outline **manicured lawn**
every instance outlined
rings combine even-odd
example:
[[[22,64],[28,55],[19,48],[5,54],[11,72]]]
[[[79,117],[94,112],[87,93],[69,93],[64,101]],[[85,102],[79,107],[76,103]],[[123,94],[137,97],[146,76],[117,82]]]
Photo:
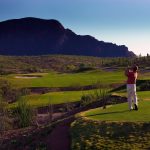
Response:
[[[85,91],[72,91],[58,92],[54,92],[38,95],[40,94],[35,94],[26,96],[26,99],[30,105],[34,107],[45,106],[49,104],[59,104],[69,102],[73,102],[80,101],[81,96],[84,94],[94,93],[93,92],[93,90],[89,90]],[[16,106],[16,103],[12,103],[14,104],[10,104],[10,107],[12,107]]]
[[[26,96],[26,98],[31,106],[39,107],[40,106],[45,106],[51,103],[52,104],[59,104],[69,102],[75,102],[80,100],[82,95],[89,94],[94,94],[94,91],[96,90],[87,90],[85,91],[72,91],[56,92],[52,92],[44,94],[34,94]],[[144,92],[138,92],[138,98],[143,100],[143,99],[146,100],[150,100],[149,95],[150,95],[150,91],[144,91],[146,92],[142,91]],[[124,93],[120,93],[118,94],[117,92],[117,94],[122,96],[126,96],[126,94]],[[15,103],[9,105],[12,107],[16,105],[16,103]]]
[[[14,78],[17,76],[21,76],[21,74],[17,74],[0,77],[1,78],[9,80],[15,87],[60,87],[77,86],[90,85],[95,83],[99,81],[99,82],[107,84],[118,83],[124,83],[126,79],[125,78],[124,73],[121,71],[115,71],[111,72],[98,70],[93,70],[95,71],[90,71],[79,73],[68,73],[64,74],[53,72],[46,73],[30,74],[28,75],[40,75],[43,77],[28,79],[22,78],[24,79],[18,78]],[[23,76],[26,74],[22,74]]]
[[[125,83],[126,78],[124,75],[123,71],[115,71],[111,72],[98,70],[92,70],[94,71],[90,71],[79,73],[71,73],[73,74],[65,73],[61,74],[56,72],[42,73],[22,74],[16,74],[0,77],[8,80],[14,85],[12,86],[20,88],[23,87],[62,87],[75,86],[79,86],[90,85],[95,83],[98,81],[101,83],[105,84],[120,83]],[[57,104],[64,103],[69,101],[70,102],[79,101],[82,95],[82,91],[68,91],[64,92],[53,92],[45,94],[39,95],[33,95],[27,96],[27,98],[32,106],[36,106],[36,107],[40,106],[44,106],[50,103]],[[138,95],[139,99],[149,99],[150,92],[148,91],[144,91],[146,92],[138,92]],[[29,78],[14,78],[17,76],[23,76],[26,75],[31,76],[35,75],[42,76],[38,78],[27,79]],[[123,93],[118,92],[117,94],[126,96],[126,92],[121,92]]]
[[[139,104],[139,110],[137,111],[129,111],[128,109],[128,105],[127,103],[114,105],[109,107],[105,109],[103,109],[99,108],[90,110],[86,112],[81,113],[82,116],[86,117],[91,119],[105,121],[103,120],[112,121],[129,121],[133,122],[138,121],[150,121],[150,115],[149,117],[150,111],[150,101],[140,101]]]
[[[14,86],[19,88],[24,87],[59,87],[78,86],[91,85],[97,82],[99,82],[105,84],[122,83],[122,84],[126,82],[126,78],[124,75],[124,71],[119,71],[121,70],[115,71],[106,71],[98,70],[94,70],[92,71],[88,71],[80,73],[59,73],[55,72],[43,73],[22,74],[13,74],[5,76],[0,76],[0,79],[5,79],[11,82],[13,85]],[[16,76],[24,76],[25,75],[27,76],[36,75],[34,76],[39,75],[42,77],[36,78],[16,78]],[[150,79],[149,73],[144,73],[146,74],[141,74],[139,75],[139,79]]]
[[[147,80],[150,79],[150,72],[145,72],[147,73],[141,73],[139,74],[139,78],[143,80]]]
[[[140,91],[138,92],[137,93],[137,94],[139,98],[139,99],[150,100],[150,91]]]
[[[125,83],[126,82],[126,78],[124,75],[124,71],[119,71],[121,70],[115,71],[106,71],[98,70],[94,70],[92,71],[88,71],[80,73],[59,73],[55,72],[43,73],[22,74],[16,74],[4,76],[1,76],[0,79],[5,79],[9,81],[16,87],[55,87],[59,87],[78,86],[91,85],[97,82],[99,82],[105,84],[121,83]],[[22,78],[14,78],[17,76],[23,76],[25,75],[41,75],[42,77],[37,78],[33,78],[29,79],[25,78],[21,79]],[[146,74],[141,74],[139,75],[139,79],[150,79],[149,73],[144,73]]]

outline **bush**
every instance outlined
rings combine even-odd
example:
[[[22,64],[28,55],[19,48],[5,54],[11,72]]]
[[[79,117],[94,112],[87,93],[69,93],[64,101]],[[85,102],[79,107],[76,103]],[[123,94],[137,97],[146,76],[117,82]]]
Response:
[[[2,132],[11,128],[11,122],[8,116],[8,109],[7,105],[9,105],[4,101],[3,100],[1,96],[0,97],[0,132]]]
[[[2,69],[1,67],[0,71],[0,75],[7,75],[12,73],[14,73],[9,70],[3,69]]]
[[[71,144],[71,149],[74,150],[128,150],[132,149],[136,150],[145,149],[149,149],[150,141],[150,127],[149,129],[150,123],[148,122],[119,122],[101,121],[87,120],[89,119],[79,117],[71,125],[71,129],[70,129],[72,141]]]
[[[19,126],[22,127],[26,127],[30,125],[31,125],[33,116],[33,114],[32,110],[30,106],[27,102],[27,99],[24,97],[22,97],[22,98],[18,100],[18,104],[16,110],[16,114],[19,122]]]
[[[20,91],[22,97],[23,96],[30,94],[31,90],[26,88],[22,88]]]
[[[76,70],[76,66],[74,65],[67,65],[66,67],[66,71],[69,72],[74,72]]]
[[[146,81],[146,82],[141,84],[139,88],[140,91],[146,91],[150,90],[150,81]]]
[[[80,65],[79,63],[78,70],[75,72],[82,72],[87,71],[95,69],[87,64],[81,63]]]
[[[98,88],[100,89],[95,89],[93,93],[87,94],[85,95],[83,94],[80,101],[81,105],[81,106],[85,106],[92,103],[96,101],[102,101],[103,105],[103,108],[106,108],[107,100],[109,98],[110,94],[108,90],[104,88]]]
[[[23,69],[21,70],[25,73],[30,73],[41,72],[42,68],[41,70],[40,67],[34,66],[28,66],[24,65],[26,66],[22,67]]]
[[[21,95],[21,93],[19,89],[15,89],[11,87],[13,86],[6,80],[0,80],[0,95],[1,95],[3,100],[9,102],[13,102],[17,100]]]
[[[97,90],[96,89],[95,94],[99,101],[100,100],[101,100],[103,104],[103,108],[105,109],[107,104],[107,101],[110,96],[110,94],[108,90],[109,89],[102,88]]]
[[[83,94],[80,101],[81,105],[81,106],[85,106],[95,101],[95,98],[93,94],[89,94],[85,95]]]

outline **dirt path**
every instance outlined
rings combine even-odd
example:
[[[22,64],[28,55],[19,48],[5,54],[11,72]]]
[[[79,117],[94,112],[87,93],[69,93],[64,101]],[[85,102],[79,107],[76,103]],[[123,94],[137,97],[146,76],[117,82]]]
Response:
[[[53,130],[51,134],[47,137],[47,146],[48,150],[70,150],[71,146],[70,130],[70,127],[71,123],[76,119],[73,117],[66,119],[61,123],[56,126]]]

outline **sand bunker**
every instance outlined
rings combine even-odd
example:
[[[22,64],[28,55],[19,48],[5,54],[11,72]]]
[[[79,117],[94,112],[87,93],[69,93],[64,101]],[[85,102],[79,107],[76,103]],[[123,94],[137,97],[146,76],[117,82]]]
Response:
[[[43,76],[39,75],[24,75],[22,76],[15,76],[15,78],[28,79],[39,78]]]

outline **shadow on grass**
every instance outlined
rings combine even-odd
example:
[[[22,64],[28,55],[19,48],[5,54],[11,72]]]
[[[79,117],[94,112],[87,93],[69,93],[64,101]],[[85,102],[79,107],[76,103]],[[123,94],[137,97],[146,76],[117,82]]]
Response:
[[[125,110],[123,111],[117,111],[111,112],[101,113],[90,115],[83,116],[86,117],[97,116],[104,115],[115,114],[128,112],[130,110]]]

